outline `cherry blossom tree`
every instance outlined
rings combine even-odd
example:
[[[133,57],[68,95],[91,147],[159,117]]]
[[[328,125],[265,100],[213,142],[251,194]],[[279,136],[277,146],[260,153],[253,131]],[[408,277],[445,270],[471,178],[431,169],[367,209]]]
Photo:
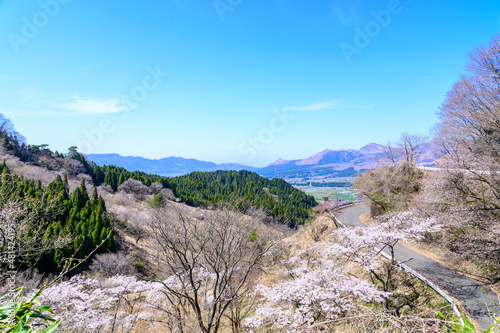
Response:
[[[433,217],[419,217],[416,211],[403,211],[405,212],[390,213],[383,216],[370,226],[362,228],[356,227],[350,227],[337,230],[335,233],[338,243],[334,244],[329,248],[330,254],[345,256],[346,260],[355,262],[364,267],[369,274],[373,282],[378,281],[382,286],[383,292],[391,292],[390,284],[393,273],[398,267],[398,261],[396,260],[395,249],[396,244],[400,242],[409,242],[421,239],[427,234],[439,231],[441,228]],[[389,260],[379,254],[383,251],[388,252]],[[387,308],[387,302],[384,300],[384,307]]]
[[[182,332],[195,330],[197,325],[189,322],[178,309],[186,305],[175,303],[165,292],[164,284],[172,284],[172,278],[159,282],[144,281],[132,276],[118,275],[104,279],[91,278],[83,275],[77,275],[69,280],[52,285],[43,290],[40,300],[45,304],[51,306],[55,313],[54,317],[61,320],[61,331],[82,332],[130,332],[138,329],[145,332]]]
[[[76,275],[69,280],[52,285],[43,291],[40,299],[43,303],[51,306],[55,313],[55,318],[62,319],[60,329],[70,331],[101,332],[105,330],[118,331],[119,325],[121,330],[128,331],[134,327],[141,321],[145,321],[159,313],[152,310],[152,303],[139,302],[142,298],[160,294],[161,284],[138,280],[134,277],[119,275],[102,280],[94,279],[80,275]]]
[[[18,142],[20,145],[25,144],[26,144],[26,138],[16,131],[13,122],[9,119],[7,119],[4,115],[0,113],[0,134],[4,134]]]
[[[415,197],[415,203],[419,209],[432,216],[443,226],[442,232],[432,236],[433,243],[438,245],[444,256],[458,267],[462,267],[468,270],[472,267],[477,267],[475,273],[489,283],[494,283],[500,280],[500,230],[498,222],[498,216],[492,211],[483,209],[483,205],[464,198],[460,190],[456,189],[456,181],[461,181],[470,184],[470,180],[464,179],[463,174],[460,170],[453,171],[449,170],[427,172],[422,184],[422,191]]]
[[[371,311],[364,308],[360,301],[370,303],[382,303],[387,310],[387,300],[391,295],[390,281],[398,265],[395,255],[395,245],[401,241],[411,241],[422,238],[426,233],[438,231],[440,227],[433,218],[420,218],[415,211],[388,214],[367,228],[343,228],[333,232],[337,243],[330,243],[323,247],[318,242],[307,250],[296,253],[288,262],[284,280],[271,286],[259,285],[256,290],[256,294],[260,295],[264,301],[257,307],[255,314],[245,322],[249,328],[273,328],[279,331],[300,332],[308,332],[315,328],[326,327],[342,320],[347,316]],[[371,282],[355,276],[349,271],[353,266],[365,268],[371,278]],[[390,261],[379,254],[384,250],[389,250]],[[385,320],[392,321],[388,312],[379,316]]]
[[[318,244],[305,251],[301,251],[287,261],[288,268],[285,272],[282,281],[272,286],[258,285],[256,289],[256,294],[260,295],[263,301],[257,307],[254,315],[245,321],[248,328],[273,328],[279,331],[296,332],[308,331],[314,327],[331,324],[348,313],[358,310],[361,306],[359,301],[370,302],[381,302],[388,294],[381,291],[373,284],[367,281],[348,274],[348,262],[340,262],[332,258],[328,250],[317,250]]]

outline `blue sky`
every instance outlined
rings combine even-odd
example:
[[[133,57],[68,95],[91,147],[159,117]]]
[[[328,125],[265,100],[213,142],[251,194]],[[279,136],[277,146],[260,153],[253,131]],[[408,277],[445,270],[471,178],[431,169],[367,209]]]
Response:
[[[437,121],[436,112],[452,85],[464,71],[468,51],[489,39],[500,30],[500,1],[387,1],[209,0],[100,0],[0,0],[0,113],[11,119],[30,144],[49,144],[51,149],[66,152],[69,146],[76,145],[84,153],[115,153],[156,158],[171,156],[263,166],[278,158],[291,159],[305,158],[324,149],[359,148],[368,143],[394,141],[404,132],[427,134]]]

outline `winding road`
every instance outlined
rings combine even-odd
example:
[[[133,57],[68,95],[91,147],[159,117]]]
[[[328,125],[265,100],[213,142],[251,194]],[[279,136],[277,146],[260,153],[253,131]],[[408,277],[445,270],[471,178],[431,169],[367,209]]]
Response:
[[[486,304],[493,304],[497,298],[496,294],[489,289],[444,266],[432,259],[419,254],[412,251],[397,243],[395,250],[396,258],[401,261],[431,281],[463,304],[463,306],[480,325],[484,329],[488,328],[494,321],[487,312]],[[364,226],[358,217],[369,210],[368,205],[357,205],[342,210],[338,217],[341,222],[347,225],[356,226]],[[494,312],[497,319],[499,309],[492,307]]]

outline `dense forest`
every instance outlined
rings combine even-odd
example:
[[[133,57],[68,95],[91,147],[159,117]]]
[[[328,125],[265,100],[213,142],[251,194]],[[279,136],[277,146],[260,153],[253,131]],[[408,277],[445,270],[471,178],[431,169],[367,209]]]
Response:
[[[198,206],[221,203],[232,198],[239,200],[242,209],[250,205],[264,208],[281,223],[285,223],[292,227],[303,223],[309,216],[310,208],[315,205],[315,198],[297,189],[281,179],[266,179],[253,172],[243,171],[220,171],[204,173],[200,172],[194,172],[188,175],[170,179],[170,185],[175,194],[189,205]]]
[[[242,212],[251,206],[265,209],[277,222],[286,224],[292,227],[302,224],[309,216],[310,208],[316,204],[314,197],[306,194],[280,179],[267,179],[260,176],[256,173],[243,170],[237,171],[195,172],[188,175],[170,178],[147,174],[139,171],[130,172],[123,168],[112,166],[99,166],[95,165],[90,172],[96,186],[103,184],[108,185],[115,191],[128,179],[135,179],[140,181],[147,187],[156,182],[162,184],[165,188],[169,188],[174,192],[175,196],[190,206],[201,207],[211,207],[230,202],[235,203]]]
[[[23,269],[30,267],[35,267],[44,272],[51,272],[60,269],[62,260],[73,256],[77,259],[83,259],[97,249],[96,253],[114,251],[116,247],[115,237],[111,228],[111,223],[106,213],[106,207],[103,199],[97,195],[96,188],[90,198],[83,180],[80,186],[76,189],[70,195],[67,178],[58,176],[55,181],[44,188],[40,181],[36,182],[11,173],[5,163],[0,166],[1,207],[8,213],[4,218],[14,225],[21,225],[10,238],[15,238],[19,245],[17,258],[18,262],[8,263]]]

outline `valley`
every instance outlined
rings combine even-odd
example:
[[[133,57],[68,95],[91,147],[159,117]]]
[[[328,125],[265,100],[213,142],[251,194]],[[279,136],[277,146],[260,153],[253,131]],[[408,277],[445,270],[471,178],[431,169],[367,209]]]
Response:
[[[32,1],[0,0],[0,27],[3,31],[0,112],[0,333],[500,333],[500,47],[499,0],[441,2],[437,1],[236,1],[91,1],[46,0]]]
[[[255,172],[262,176],[270,179],[275,178],[281,178],[293,185],[299,186],[330,187],[349,187],[355,177],[359,176],[363,171],[372,170],[388,162],[384,152],[385,146],[379,144],[371,143],[357,150],[348,149],[336,150],[328,149],[307,158],[295,160],[287,160],[279,159],[266,166],[261,168],[232,163],[215,164],[216,163],[178,157],[169,157],[157,160],[130,156],[126,157],[115,154],[86,154],[85,157],[100,166],[111,165],[122,167],[130,171],[138,171],[165,176],[172,177],[188,174],[195,171],[208,172],[219,170],[245,170]],[[432,142],[428,142],[422,148],[416,162],[420,167],[433,167],[441,154],[434,146]]]

